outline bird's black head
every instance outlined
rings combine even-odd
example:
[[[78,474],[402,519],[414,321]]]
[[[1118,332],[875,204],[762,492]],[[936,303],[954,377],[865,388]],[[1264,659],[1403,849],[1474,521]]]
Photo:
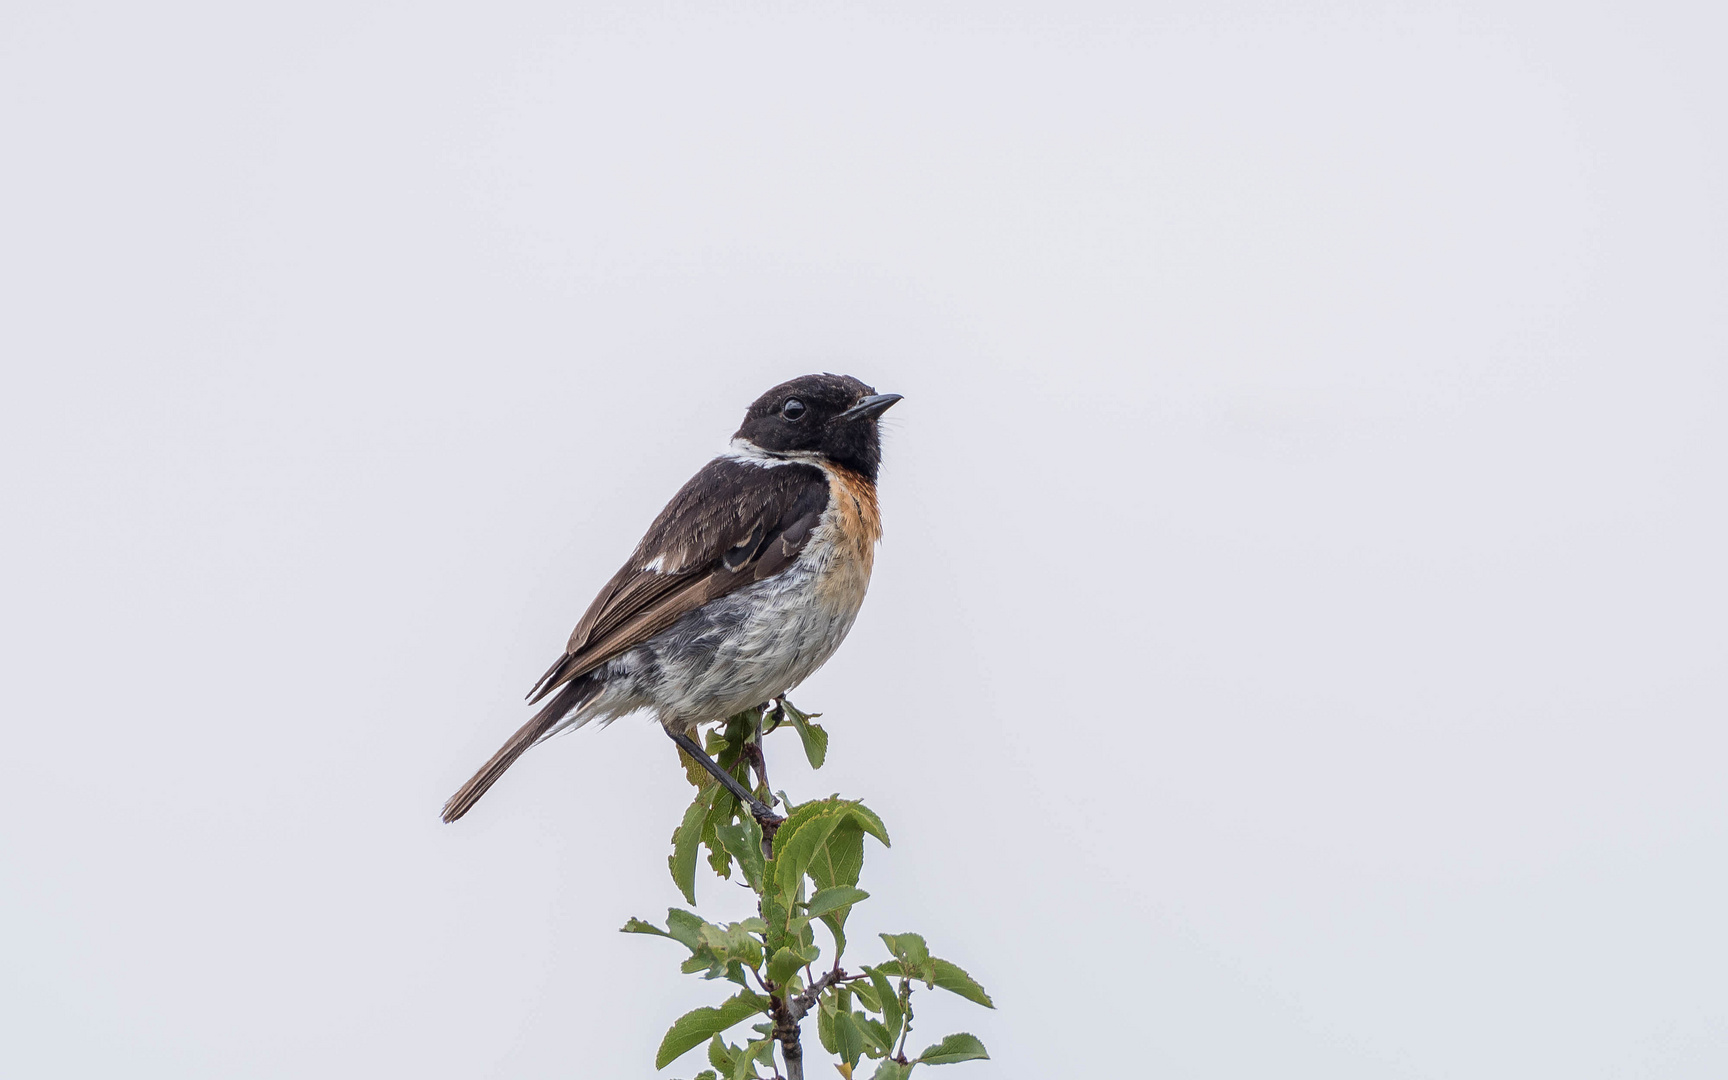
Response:
[[[752,405],[734,438],[745,440],[766,453],[792,455],[813,454],[875,480],[880,462],[880,436],[877,418],[901,396],[876,394],[873,388],[852,377],[826,374],[802,376],[772,388]]]

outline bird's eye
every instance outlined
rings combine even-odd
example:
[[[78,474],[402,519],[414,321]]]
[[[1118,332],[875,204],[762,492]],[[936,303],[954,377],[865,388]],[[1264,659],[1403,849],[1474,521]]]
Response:
[[[806,405],[797,398],[789,398],[782,404],[781,415],[789,421],[797,421],[806,411]]]

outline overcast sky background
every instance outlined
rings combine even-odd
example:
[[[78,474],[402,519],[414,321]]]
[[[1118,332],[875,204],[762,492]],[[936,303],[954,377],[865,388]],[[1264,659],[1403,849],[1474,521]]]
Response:
[[[439,824],[439,805],[526,716],[519,700],[667,497],[730,436],[751,398],[791,375],[833,369],[907,397],[889,416],[882,500],[887,531],[870,597],[848,644],[793,698],[832,727],[831,764],[813,775],[787,738],[771,763],[793,796],[861,795],[887,818],[896,845],[871,854],[854,938],[914,928],[993,991],[999,1010],[928,999],[913,1040],[970,1029],[994,1055],[955,1077],[1719,1077],[1728,1071],[1728,484],[1728,21],[1720,4],[1220,4],[701,4],[9,4],[0,14],[0,485],[0,944],[0,1070],[13,1077],[648,1077],[665,1026],[718,989],[677,973],[678,948],[615,930],[679,901],[664,861],[687,792],[666,739],[643,721],[575,733],[531,754],[459,825]],[[737,889],[703,876],[700,895],[738,918]]]

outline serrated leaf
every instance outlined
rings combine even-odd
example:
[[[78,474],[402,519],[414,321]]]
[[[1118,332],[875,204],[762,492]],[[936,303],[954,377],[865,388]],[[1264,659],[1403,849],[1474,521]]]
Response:
[[[729,880],[731,875],[732,857],[719,842],[717,838],[711,843],[705,838],[702,843],[708,850],[707,862],[715,874],[723,879]]]
[[[867,1016],[860,1011],[854,1014],[855,1021],[863,1032],[874,1051],[871,1056],[883,1055],[892,1052],[898,1032],[891,1033],[881,1021]]]
[[[678,1019],[667,1032],[656,1056],[656,1069],[663,1068],[685,1053],[751,1016],[768,1011],[768,1000],[748,990],[743,990],[717,1007],[701,1007],[693,1010]]]
[[[984,989],[965,971],[952,963],[938,958],[931,958],[931,965],[935,973],[934,984],[937,988],[942,988],[988,1008],[994,1008],[992,1000]]]
[[[730,823],[739,815],[739,800],[722,786],[716,784],[709,801],[709,808],[703,828],[702,842],[708,848],[710,865],[721,878],[730,878],[731,856],[720,843],[716,834],[717,828]]]
[[[968,1033],[956,1033],[946,1037],[939,1043],[925,1049],[915,1060],[920,1063],[931,1065],[952,1063],[970,1060],[987,1059],[989,1055],[980,1040]]]
[[[714,1070],[710,1069],[699,1072],[693,1080],[718,1080],[718,1075]]]
[[[908,1064],[904,1065],[890,1060],[884,1060],[878,1065],[877,1069],[872,1075],[871,1080],[904,1080],[911,1071],[912,1065]]]
[[[879,968],[865,968],[872,988],[877,996],[880,1007],[876,1010],[882,1013],[886,1028],[897,1035],[902,1025],[903,1014],[898,994],[889,981],[885,972]]]
[[[767,863],[766,874],[767,892],[781,892],[783,872],[789,864],[784,856],[796,836],[811,823],[835,813],[837,800],[812,800],[789,808],[786,819],[778,828],[773,844],[772,854]],[[831,822],[824,831],[824,837],[832,828]]]
[[[811,898],[806,909],[810,916],[817,917],[839,909],[848,907],[869,897],[869,892],[852,886],[837,886],[818,890]]]
[[[668,908],[667,923],[669,935],[693,951],[701,949],[701,928],[707,923],[698,916],[682,909]]]
[[[816,1011],[818,1037],[823,1048],[832,1054],[838,1052],[834,1037],[833,1020],[835,1011],[832,1006],[832,995],[824,995]]]
[[[632,917],[626,923],[620,932],[653,935],[676,939],[670,934],[651,923]]]
[[[847,940],[844,931],[844,922],[847,912],[832,913],[821,916],[821,920],[828,928],[835,942],[835,958],[837,964],[846,949]]]
[[[681,747],[676,747],[680,762],[686,774],[688,782],[699,790],[714,784],[715,780],[697,761]]]
[[[778,892],[782,903],[789,906],[794,900],[810,862],[842,818],[842,812],[830,800],[817,805],[818,809],[798,820],[790,818],[775,837],[771,888]]]
[[[788,944],[792,937],[787,930],[788,911],[780,902],[774,892],[768,891],[763,894],[760,901],[762,917],[767,927],[763,937],[769,950],[776,950]]]
[[[853,815],[849,815],[836,825],[823,849],[813,855],[807,871],[820,889],[838,886],[857,886],[863,863],[863,830]]]
[[[753,969],[760,967],[762,956],[762,943],[740,923],[733,923],[722,926],[705,923],[701,930],[701,942],[720,964],[730,960],[740,961],[746,966]]]
[[[725,1042],[720,1035],[715,1034],[708,1048],[708,1058],[711,1065],[721,1073],[729,1073],[736,1058],[737,1048]]]
[[[785,715],[790,719],[799,736],[808,761],[812,769],[820,769],[824,763],[829,740],[828,734],[820,725],[814,724],[809,716],[783,702]]]
[[[718,839],[730,856],[737,861],[746,884],[759,894],[764,891],[765,858],[762,851],[762,836],[759,824],[749,815],[744,815],[739,823],[718,826],[715,831]]]
[[[869,981],[863,982],[853,982],[846,988],[855,995],[868,1011],[880,1013],[882,1009],[877,991]]]
[[[891,954],[901,962],[904,973],[933,983],[934,973],[930,969],[930,959],[926,943],[920,935],[913,933],[879,935],[887,946]]]
[[[807,871],[819,890],[857,885],[863,864],[863,831],[855,817],[848,815],[846,820],[836,825],[827,842],[813,857]],[[844,954],[846,945],[845,926],[851,907],[842,907],[819,916],[834,937],[837,959]]]
[[[898,960],[888,962],[881,966],[888,974],[923,980],[929,985],[949,991],[988,1008],[994,1008],[993,1002],[986,991],[964,970],[948,961],[932,957],[922,967],[909,970]]]
[[[699,792],[686,811],[682,822],[673,835],[673,853],[668,860],[672,878],[689,903],[695,904],[694,873],[698,848],[714,792],[722,789],[717,784]]]
[[[855,1067],[864,1053],[865,1037],[857,1026],[854,1013],[848,1012],[838,1012],[833,1019],[833,1030],[836,1046],[833,1052],[849,1066]]]
[[[786,817],[777,830],[772,851],[768,857],[767,881],[771,888],[776,881],[777,863],[783,840],[809,820],[826,813],[832,812],[832,805],[829,801],[814,800],[799,804],[785,803]]]
[[[852,802],[851,807],[851,813],[865,831],[875,837],[886,847],[891,847],[888,832],[880,817],[870,810],[860,802]]]
[[[720,733],[728,745],[729,751],[740,756],[745,746],[755,738],[760,722],[760,712],[755,708],[744,710],[729,717]],[[729,768],[736,759],[725,763]]]
[[[783,947],[774,953],[768,964],[768,977],[776,986],[783,989],[786,983],[805,963],[802,956],[789,947]]]
[[[752,1041],[746,1048],[734,1070],[732,1080],[744,1080],[758,1075],[752,1063],[759,1062],[772,1066],[772,1055],[773,1041],[768,1039]]]

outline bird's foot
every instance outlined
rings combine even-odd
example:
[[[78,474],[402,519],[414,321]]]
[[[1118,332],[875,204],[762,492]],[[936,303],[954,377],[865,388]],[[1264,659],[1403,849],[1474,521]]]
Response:
[[[778,829],[787,819],[758,804],[750,807],[752,815],[761,829],[763,853],[765,857],[773,858],[773,841]]]

